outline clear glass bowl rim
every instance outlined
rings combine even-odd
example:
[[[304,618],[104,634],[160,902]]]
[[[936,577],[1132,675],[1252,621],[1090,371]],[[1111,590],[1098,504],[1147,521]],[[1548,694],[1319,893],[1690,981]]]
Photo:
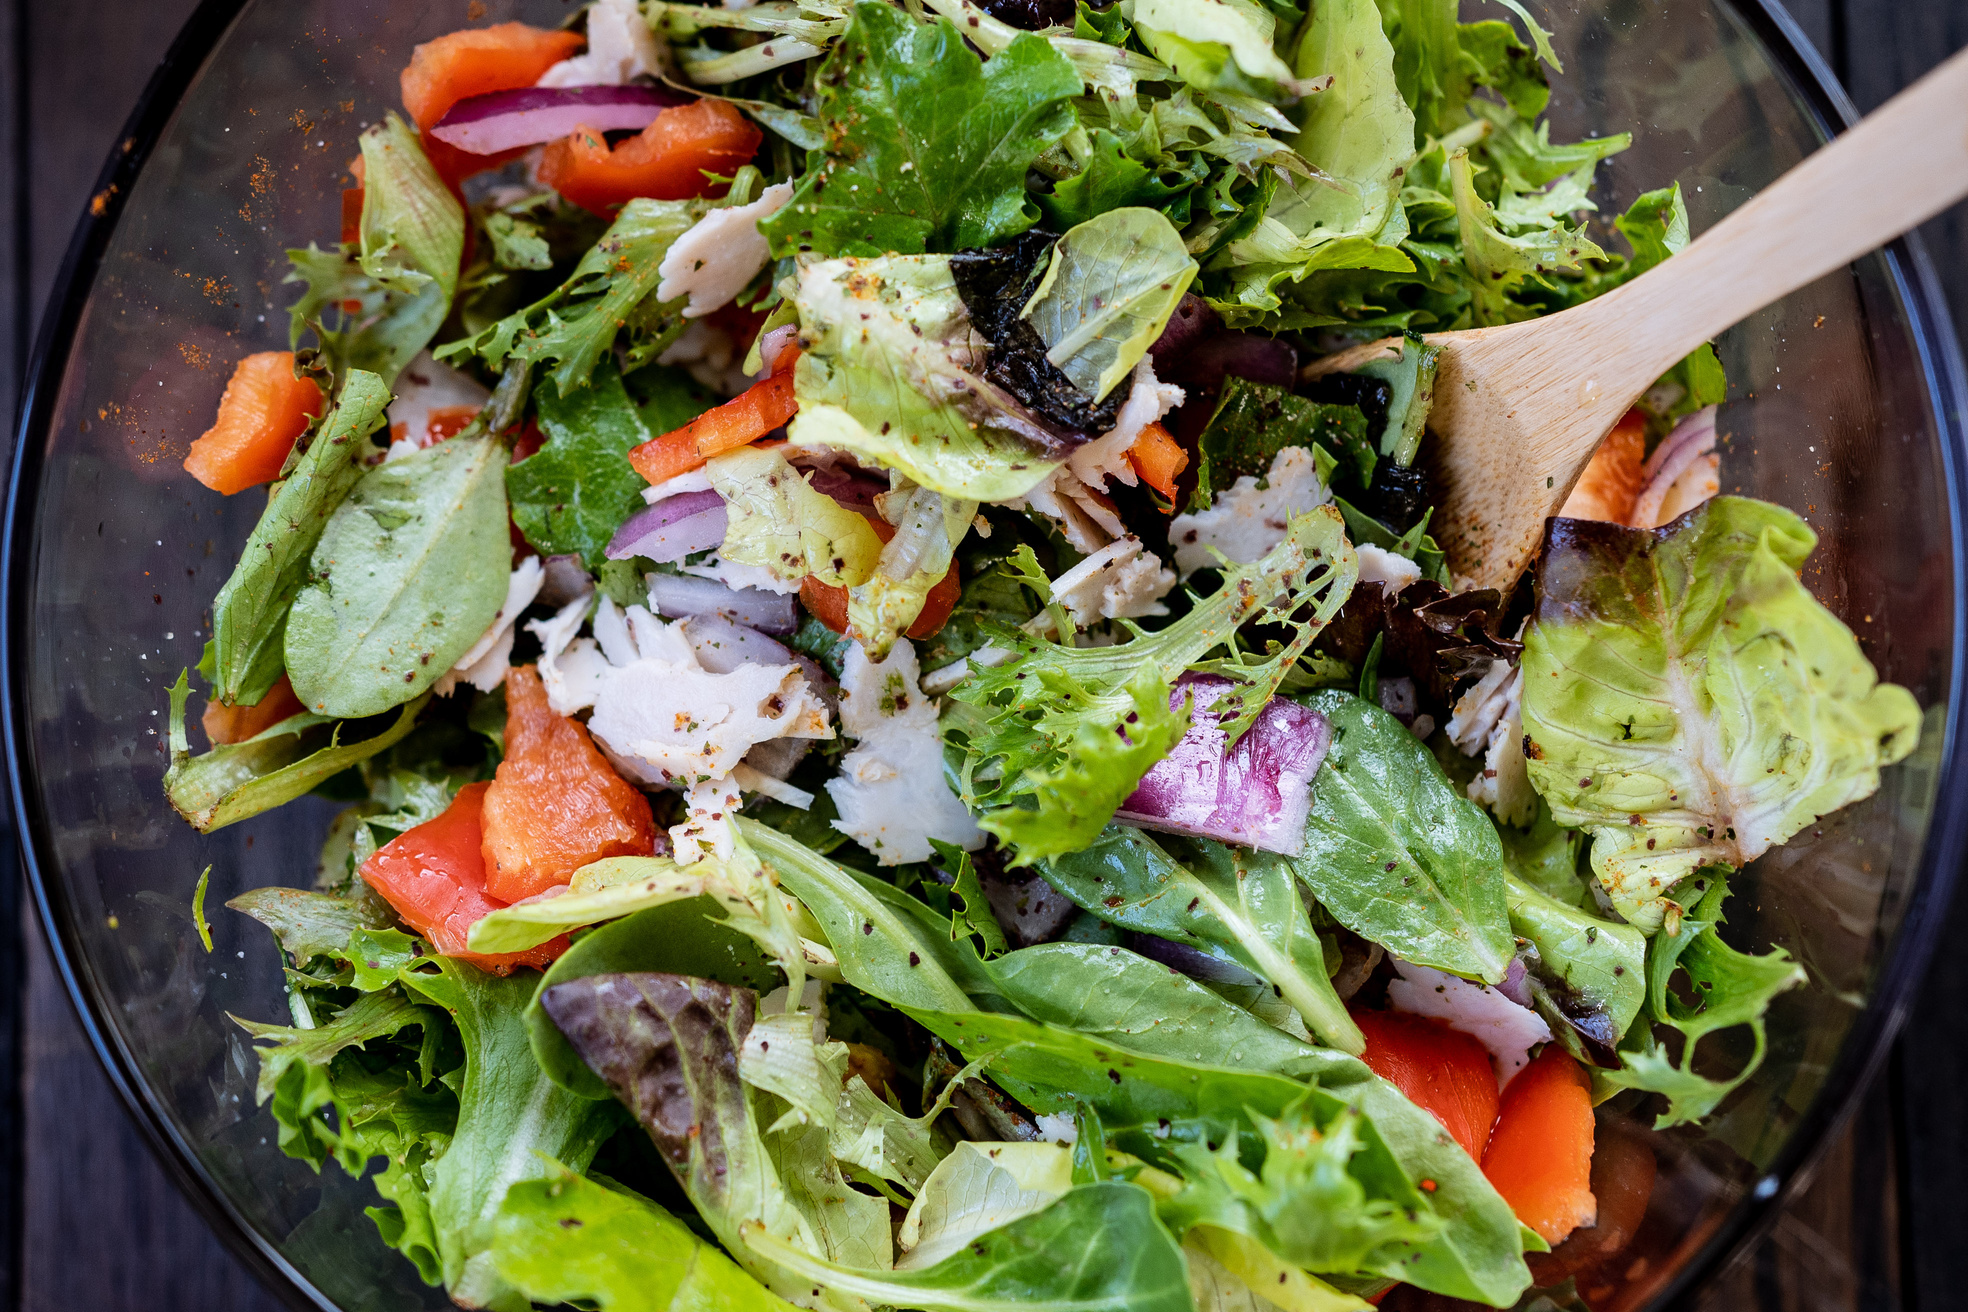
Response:
[[[17,418],[0,532],[0,747],[6,758],[7,794],[28,886],[59,977],[113,1086],[159,1162],[224,1245],[282,1302],[295,1309],[339,1310],[241,1214],[164,1111],[108,1017],[105,996],[84,952],[48,825],[26,771],[29,577],[43,451],[86,301],[135,182],[192,82],[251,0],[203,0],[166,52],[113,147],[71,238],[36,336]],[[1772,1224],[1846,1120],[1889,1052],[1938,940],[1968,847],[1968,807],[1949,807],[1945,801],[1968,792],[1968,466],[1968,377],[1938,280],[1917,234],[1907,234],[1882,252],[1895,291],[1905,310],[1940,442],[1950,519],[1953,624],[1949,685],[1957,695],[1948,710],[1935,810],[1905,915],[1882,964],[1878,983],[1811,1106],[1771,1165],[1650,1305],[1653,1310],[1674,1307]],[[1821,134],[1829,138],[1857,122],[1859,113],[1821,55],[1778,0],[1718,0],[1741,17]]]

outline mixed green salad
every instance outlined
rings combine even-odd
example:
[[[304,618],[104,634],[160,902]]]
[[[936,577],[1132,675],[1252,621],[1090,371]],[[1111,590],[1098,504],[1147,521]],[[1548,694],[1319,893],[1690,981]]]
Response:
[[[1594,173],[1629,137],[1556,142],[1543,116],[1560,56],[1523,8],[1464,24],[1454,0],[596,1],[556,32],[510,23],[456,32],[406,52],[403,105],[363,131],[338,241],[291,252],[292,347],[244,359],[186,468],[220,492],[267,487],[265,510],[211,610],[201,753],[192,747],[189,676],[171,691],[169,800],[208,833],[311,794],[340,802],[310,888],[290,877],[228,903],[271,927],[285,960],[290,1016],[247,1021],[282,1151],[372,1181],[379,1236],[463,1307],[1067,1309],[1335,1312],[1437,1296],[1495,1307],[1590,1305],[1646,1214],[1653,1162],[1594,1107],[1673,1128],[1711,1116],[1763,1059],[1765,1008],[1803,975],[1783,951],[1742,952],[1721,931],[1735,871],[1850,802],[1914,747],[1920,712],[1798,578],[1816,535],[1789,509],[1719,493],[1721,366],[1706,346],[1665,377],[1609,438],[1513,594],[1463,587],[1429,533],[1433,331],[1518,321],[1582,302],[1671,257],[1690,237],[1677,185],[1600,214]],[[1387,335],[1399,344],[1354,373],[1321,372],[1321,355]]]

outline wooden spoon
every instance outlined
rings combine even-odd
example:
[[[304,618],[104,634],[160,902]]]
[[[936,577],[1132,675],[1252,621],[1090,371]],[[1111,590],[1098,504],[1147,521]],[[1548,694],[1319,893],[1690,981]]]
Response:
[[[1898,236],[1968,195],[1968,51],[1963,51],[1811,156],[1673,257],[1625,286],[1559,314],[1523,323],[1425,335],[1442,350],[1429,426],[1440,438],[1434,465],[1442,485],[1431,529],[1455,573],[1482,587],[1509,589],[1538,548],[1547,518],[1557,513],[1603,438],[1647,388],[1692,350],[1753,313]],[[1399,353],[1399,338],[1349,348],[1308,366],[1309,378]]]

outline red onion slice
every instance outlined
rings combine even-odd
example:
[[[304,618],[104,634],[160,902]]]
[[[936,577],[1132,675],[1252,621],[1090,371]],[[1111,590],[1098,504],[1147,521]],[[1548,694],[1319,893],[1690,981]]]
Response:
[[[459,100],[431,130],[432,136],[470,154],[488,155],[562,139],[584,126],[600,131],[645,129],[664,108],[685,103],[687,96],[641,85],[556,88],[531,87],[491,92]]]
[[[622,525],[605,550],[606,557],[617,560],[640,556],[665,564],[682,560],[691,554],[714,548],[723,542],[727,527],[725,503],[714,489],[673,495],[637,513]]]
[[[1225,755],[1219,717],[1208,708],[1234,685],[1217,676],[1183,675],[1172,692],[1172,706],[1187,692],[1195,694],[1191,728],[1173,750],[1150,770],[1114,818],[1144,828],[1221,840],[1289,855],[1301,851],[1310,800],[1309,786],[1331,743],[1331,726],[1320,713],[1284,698],[1272,699],[1232,751]]]
[[[712,673],[727,673],[747,664],[769,666],[794,664],[794,656],[790,649],[756,629],[734,622],[715,612],[690,616],[684,623],[684,632],[701,666]]]
[[[1629,523],[1639,527],[1653,527],[1669,490],[1677,479],[1702,456],[1712,450],[1717,440],[1716,407],[1711,405],[1683,418],[1661,443],[1642,468],[1643,486],[1636,499]]]
[[[782,596],[753,588],[732,589],[714,580],[660,573],[649,576],[651,608],[664,617],[716,616],[771,634],[790,634],[797,626],[796,595]]]

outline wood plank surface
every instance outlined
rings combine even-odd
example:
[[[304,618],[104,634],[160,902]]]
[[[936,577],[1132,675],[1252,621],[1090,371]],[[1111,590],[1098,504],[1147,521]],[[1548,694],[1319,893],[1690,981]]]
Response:
[[[0,1201],[0,1296],[9,1308],[96,1312],[223,1312],[270,1307],[274,1301],[219,1245],[150,1157],[96,1064],[13,881],[0,879],[0,926],[19,925],[20,952],[0,952]],[[1698,1298],[1703,1312],[1882,1312],[1903,1307],[1932,1312],[1964,1305],[1968,1270],[1953,1179],[1968,1163],[1958,1090],[1968,1086],[1963,1044],[1934,1037],[1964,1034],[1958,1000],[1968,994],[1968,954],[1945,950],[1913,1014],[1908,1044],[1829,1155],[1811,1187],[1763,1241]],[[10,165],[0,177],[0,306],[0,414],[11,414],[27,342],[94,174],[155,61],[192,7],[191,0],[92,0],[66,5],[0,0],[0,145]],[[1795,15],[1866,110],[1968,41],[1968,0],[1798,0]],[[1959,210],[1925,229],[1957,322],[1968,322],[1968,221]],[[1968,905],[1956,907],[1950,945],[1968,931]],[[13,865],[11,848],[0,834],[0,869]],[[1896,1134],[1914,1148],[1896,1163]]]

